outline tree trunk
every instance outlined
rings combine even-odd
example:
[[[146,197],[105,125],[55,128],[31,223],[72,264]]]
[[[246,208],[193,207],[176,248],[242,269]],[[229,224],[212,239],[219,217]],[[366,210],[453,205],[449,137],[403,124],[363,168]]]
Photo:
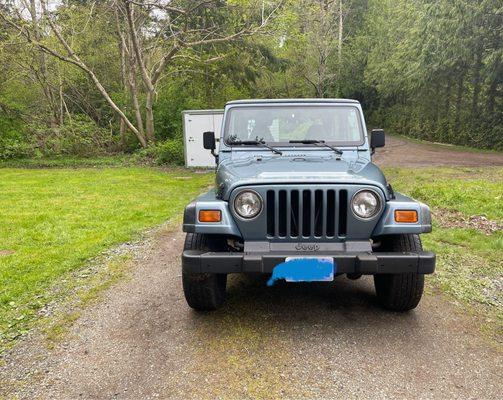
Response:
[[[285,93],[287,98],[290,98],[290,93],[289,80],[287,75],[286,72],[283,76],[284,85],[285,89]]]
[[[343,0],[339,0],[339,15],[338,38],[338,44],[337,49],[338,53],[337,78],[336,80],[337,84],[337,95],[340,95],[341,90],[341,86],[340,81],[341,83],[342,60],[342,56],[343,34]]]
[[[339,71],[341,67],[342,57],[342,53],[343,33],[343,1],[339,0],[339,17],[338,38],[338,57]]]
[[[325,53],[325,49],[319,49],[318,69],[317,84],[317,98],[324,98],[326,92],[327,70],[327,56]]]
[[[445,110],[443,120],[444,120],[442,132],[441,136],[443,141],[449,142],[451,139],[451,129],[450,125],[451,103],[452,81],[452,76],[448,73],[447,79],[447,83],[445,97],[445,104],[444,106]]]
[[[64,108],[63,89],[63,84],[61,74],[59,76],[59,123],[61,125],[63,125],[64,121]]]
[[[62,121],[63,116],[60,110],[58,102],[55,100],[55,96],[48,82],[46,56],[44,52],[39,49],[38,54],[39,82],[41,86],[43,94],[46,99],[51,111],[51,127],[56,128]],[[37,16],[36,1],[34,0],[30,0],[29,10],[32,26],[32,33],[34,38],[39,41],[41,37]]]
[[[492,79],[488,89],[487,96],[488,94],[487,101],[487,109],[488,113],[491,118],[494,112],[496,95],[497,93],[497,89],[499,77],[497,73]],[[497,62],[497,63],[494,70],[499,71],[499,62]]]
[[[481,83],[480,74],[482,66],[482,57],[483,49],[480,45],[477,50],[476,59],[474,68],[473,79],[473,84],[474,90],[473,88],[472,107],[472,118],[477,120],[478,114],[478,104],[480,93]]]
[[[143,147],[147,147],[147,141],[144,132],[142,115],[140,109],[137,92],[136,75],[136,69],[134,57],[132,53],[130,56],[129,79],[129,87],[133,109],[135,113],[136,123],[138,127],[139,136],[141,136],[140,141]]]
[[[439,135],[439,113],[440,107],[441,105],[439,100],[440,98],[440,85],[437,80],[437,82],[435,85],[435,89],[433,93],[433,95],[435,99],[433,107],[434,107],[433,114],[433,119],[431,127],[430,137],[430,141],[432,139],[437,140]]]
[[[450,109],[451,89],[452,84],[451,77],[449,74],[449,77],[447,79],[447,83],[445,99],[445,115],[448,116],[450,115]]]
[[[118,36],[118,45],[119,49],[120,61],[121,81],[124,95],[126,95],[128,90],[128,82],[126,62],[126,44],[122,29],[121,28],[119,16],[117,8],[115,10],[116,27]],[[121,147],[123,151],[126,146],[126,133],[127,127],[125,123],[122,119],[119,119],[119,132],[121,143]]]
[[[463,103],[464,76],[464,71],[460,71],[458,77],[457,87],[456,102],[456,106],[454,124],[456,134],[458,140],[461,137],[460,133],[462,132],[461,123],[461,110]]]
[[[155,91],[148,91],[146,97],[145,109],[146,111],[146,136],[149,143],[155,143],[154,128],[154,124],[153,105],[155,98]]]
[[[142,53],[142,49],[140,49],[140,43],[137,36],[137,29],[135,25],[134,14],[134,7],[128,1],[125,6],[127,19],[129,28],[129,34],[131,46],[134,51],[135,56],[135,60],[138,65],[146,92],[145,112],[146,142],[155,143],[154,136],[154,126],[153,105],[155,98],[155,84],[156,79],[151,77],[144,63]],[[138,111],[137,113],[137,119],[138,117]]]

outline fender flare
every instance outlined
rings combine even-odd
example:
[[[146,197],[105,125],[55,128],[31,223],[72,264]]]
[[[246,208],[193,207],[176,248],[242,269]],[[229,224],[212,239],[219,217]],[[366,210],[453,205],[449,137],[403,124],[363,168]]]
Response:
[[[374,229],[372,236],[390,235],[397,234],[415,234],[428,233],[432,231],[432,222],[430,208],[425,204],[399,193],[395,193],[395,198],[387,202],[383,213],[378,223]],[[416,210],[418,214],[418,223],[397,223],[394,218],[394,214],[395,210]]]
[[[200,196],[187,205],[184,210],[183,227],[183,232],[226,235],[242,237],[241,233],[232,216],[228,206],[228,202],[218,199],[214,189]],[[222,218],[220,222],[216,222],[209,223],[205,222],[201,222],[198,220],[199,210],[220,210]]]

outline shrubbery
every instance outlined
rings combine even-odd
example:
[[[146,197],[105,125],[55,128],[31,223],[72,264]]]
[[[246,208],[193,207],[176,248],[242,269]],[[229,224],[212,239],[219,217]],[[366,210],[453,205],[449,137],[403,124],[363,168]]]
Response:
[[[29,157],[33,154],[32,149],[21,129],[21,119],[10,118],[4,115],[0,114],[0,160]]]
[[[165,141],[157,143],[137,152],[135,156],[135,161],[151,163],[157,165],[184,165],[184,151],[182,138],[176,138],[174,139],[169,139]]]
[[[62,125],[56,128],[36,127],[31,127],[32,129],[35,153],[41,156],[53,156],[70,155],[88,157],[103,155],[108,153],[116,148],[116,141],[111,131],[98,126],[89,117],[82,115],[77,115],[68,120]]]
[[[25,158],[33,156],[33,150],[32,146],[28,143],[19,139],[5,138],[0,138],[0,160],[7,160],[19,158]]]
[[[0,159],[5,160],[19,158],[69,156],[92,157],[104,155],[115,152],[118,146],[117,139],[110,130],[98,126],[89,117],[82,115],[75,115],[61,126],[55,127],[49,127],[39,124],[31,124],[23,129],[19,127],[15,130],[2,130],[0,137]]]
[[[34,124],[23,127],[12,123],[8,123],[7,119],[0,120],[0,160],[7,160],[29,158],[51,158],[63,156],[81,157],[86,158],[116,154],[120,150],[119,136],[107,129],[97,126],[95,122],[85,115],[77,115],[66,121],[63,125],[51,128],[40,124]],[[183,140],[180,133],[173,138],[158,142],[145,149],[136,150],[132,157],[133,162],[161,165],[184,165],[184,153]]]

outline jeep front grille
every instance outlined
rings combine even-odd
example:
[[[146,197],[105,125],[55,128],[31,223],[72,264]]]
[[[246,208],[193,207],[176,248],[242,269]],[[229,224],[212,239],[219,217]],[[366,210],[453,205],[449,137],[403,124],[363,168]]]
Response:
[[[348,202],[348,192],[344,189],[275,189],[266,191],[265,208],[267,224],[267,238],[293,239],[298,238],[314,238],[319,239],[341,237],[346,237]]]

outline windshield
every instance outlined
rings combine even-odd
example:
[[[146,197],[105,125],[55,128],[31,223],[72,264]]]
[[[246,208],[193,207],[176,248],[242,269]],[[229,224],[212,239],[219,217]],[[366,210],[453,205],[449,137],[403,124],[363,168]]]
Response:
[[[350,106],[320,106],[300,105],[298,106],[286,106],[238,107],[229,109],[227,117],[225,132],[225,139],[227,143],[256,140],[283,145],[295,145],[289,141],[323,141],[335,144],[339,146],[351,146],[363,144],[363,133],[358,108]]]

